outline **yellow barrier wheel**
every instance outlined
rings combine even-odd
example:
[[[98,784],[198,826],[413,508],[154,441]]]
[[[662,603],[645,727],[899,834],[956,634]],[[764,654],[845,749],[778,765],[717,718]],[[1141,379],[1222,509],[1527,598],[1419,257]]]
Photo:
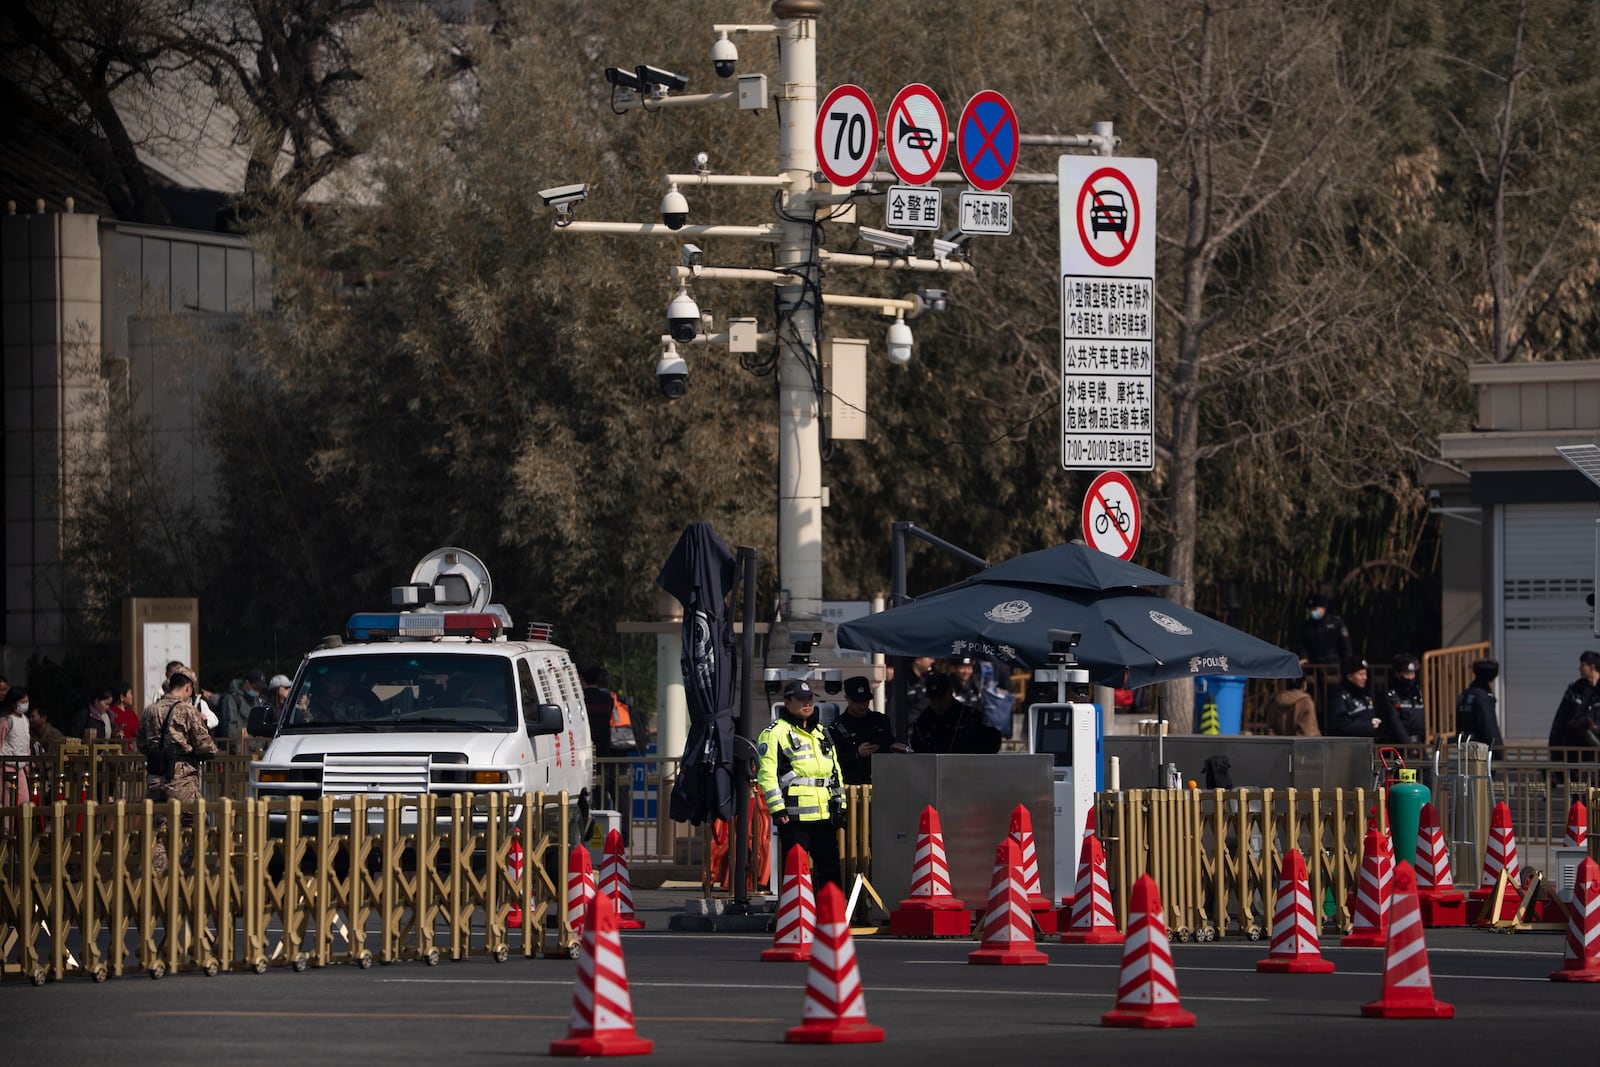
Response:
[[[257,957],[252,964],[253,972],[259,975],[265,974],[268,968],[267,960],[263,957]]]
[[[427,965],[431,967],[437,966],[440,961],[440,954],[437,948],[431,948],[424,958]]]
[[[207,960],[204,967],[204,972],[207,977],[216,977],[220,972],[220,962],[213,958]]]
[[[41,967],[34,970],[30,976],[31,984],[36,987],[43,987],[46,983],[47,977],[47,973],[45,969]]]
[[[307,969],[309,962],[308,956],[304,953],[300,953],[295,958],[292,965],[293,969],[296,973],[302,973]]]
[[[97,965],[90,975],[95,983],[102,983],[107,980],[108,974],[107,968],[103,965]]]
[[[567,945],[567,953],[568,957],[575,960],[578,959],[581,953],[581,942],[575,939]]]
[[[504,963],[508,961],[509,957],[509,949],[507,945],[501,944],[496,947],[493,952],[492,957],[496,963]]]
[[[1191,940],[1192,934],[1188,927],[1179,927],[1175,933],[1179,942],[1186,943]]]
[[[365,970],[370,969],[373,964],[373,957],[370,951],[363,950],[357,958],[356,962],[359,968]]]
[[[165,963],[158,962],[149,969],[149,975],[151,979],[157,980],[163,977],[166,972]]]
[[[1262,937],[1263,931],[1260,926],[1252,926],[1248,932],[1248,936],[1251,941],[1259,941]]]
[[[1216,941],[1216,927],[1208,925],[1200,930],[1197,936],[1197,940],[1207,943]]]

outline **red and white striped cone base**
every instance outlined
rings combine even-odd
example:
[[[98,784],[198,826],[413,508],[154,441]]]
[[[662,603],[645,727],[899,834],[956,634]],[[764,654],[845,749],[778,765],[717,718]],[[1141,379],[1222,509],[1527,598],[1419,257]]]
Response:
[[[507,919],[508,929],[521,929],[523,922],[523,911],[521,903],[521,885],[524,869],[524,851],[519,837],[514,835],[508,849],[507,868],[511,885],[510,891],[511,897]]]
[[[1455,887],[1447,849],[1436,810],[1430,802],[1421,808],[1414,867],[1418,888],[1418,901],[1425,927],[1449,927],[1466,925],[1465,893]]]
[[[1291,849],[1284,858],[1281,868],[1269,956],[1256,964],[1256,971],[1268,973],[1332,973],[1335,968],[1334,963],[1321,957],[1317,918],[1312,903],[1306,866],[1302,854],[1296,849]]]
[[[1044,965],[1049,959],[1036,948],[1032,915],[1023,889],[1019,850],[1014,840],[1009,837],[998,846],[987,908],[983,918],[983,934],[981,948],[969,953],[969,964],[1026,965]]]
[[[1041,931],[1047,935],[1056,933],[1057,925],[1054,908],[1049,899],[1043,895],[1038,866],[1035,841],[1031,823],[1031,815],[1026,806],[1019,804],[1012,811],[1008,837],[1019,846],[1020,868],[1023,889],[1028,907]]]
[[[1562,967],[1549,975],[1550,980],[1568,982],[1600,982],[1600,867],[1592,858],[1586,857],[1579,864],[1575,878]]]
[[[1136,882],[1130,894],[1128,928],[1122,960],[1115,1008],[1101,1017],[1103,1026],[1142,1028],[1179,1028],[1195,1026],[1195,1016],[1181,1007],[1159,891],[1154,879],[1144,873]]]
[[[1359,885],[1354,904],[1352,930],[1341,939],[1340,947],[1362,947],[1383,948],[1386,943],[1386,925],[1391,903],[1393,868],[1393,856],[1386,837],[1373,825],[1369,830],[1364,845]]]
[[[1484,916],[1479,925],[1488,925],[1497,919],[1508,919],[1514,916],[1521,902],[1520,873],[1515,836],[1509,806],[1503,801],[1496,804],[1492,812],[1489,837],[1478,887],[1468,895],[1476,914],[1493,899],[1500,874],[1503,870],[1507,876],[1507,884],[1499,915]]]
[[[781,889],[773,945],[760,954],[763,962],[805,962],[811,959],[816,922],[816,913],[811,880],[808,855],[802,847],[794,845],[786,856],[783,884]]]
[[[1394,877],[1394,896],[1389,923],[1382,994],[1379,999],[1362,1005],[1361,1014],[1367,1017],[1397,1019],[1445,1019],[1454,1017],[1454,1006],[1434,999],[1420,912],[1417,902],[1415,874],[1410,864],[1402,861],[1397,866]]]
[[[552,1042],[549,1054],[559,1056],[610,1056],[650,1054],[654,1043],[638,1036],[635,1030],[630,994],[615,913],[606,897],[600,894],[593,902],[592,912],[583,932],[568,1037]]]
[[[925,806],[919,820],[919,830],[913,864],[910,893],[890,915],[890,932],[896,936],[966,937],[971,925],[966,904],[953,895],[939,816],[933,806]]]
[[[1091,835],[1083,839],[1069,926],[1060,933],[1060,942],[1070,944],[1122,944],[1125,936],[1118,930],[1113,910],[1103,850],[1097,838]]]
[[[884,1029],[868,1023],[856,954],[846,918],[844,897],[838,887],[830,882],[823,885],[818,904],[818,923],[808,972],[802,1022],[786,1031],[785,1040],[790,1043],[819,1044],[871,1043],[884,1041]]]
[[[631,882],[621,834],[614,829],[607,832],[597,893],[609,897],[616,913],[619,929],[634,930],[645,928],[645,924],[636,917],[631,892]]]
[[[591,858],[587,846],[580,845],[573,848],[570,854],[566,895],[569,926],[576,932],[583,932],[597,894]]]
[[[1563,843],[1564,848],[1587,848],[1588,828],[1588,815],[1586,806],[1580,798],[1574,798],[1569,808]]]

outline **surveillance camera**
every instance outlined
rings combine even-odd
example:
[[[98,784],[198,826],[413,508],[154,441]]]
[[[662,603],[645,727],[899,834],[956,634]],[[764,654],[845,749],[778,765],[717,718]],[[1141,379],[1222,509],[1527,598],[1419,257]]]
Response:
[[[731,78],[735,73],[738,57],[738,49],[724,30],[713,44],[711,51],[711,57],[715,74],[721,78]]]
[[[661,204],[661,212],[664,223],[671,230],[680,230],[687,222],[688,205],[686,199],[674,183],[663,197]]]
[[[647,91],[647,84],[633,73],[629,71],[614,67],[606,67],[604,73],[608,82],[616,87],[640,93]]]
[[[962,250],[970,235],[965,234],[957,228],[947,233],[942,237],[934,238],[932,243],[934,258],[941,262]]]
[[[925,310],[938,313],[946,311],[948,307],[948,291],[943,289],[927,288],[919,291],[917,295]]]
[[[914,340],[911,329],[901,318],[897,318],[890,326],[887,332],[887,349],[890,362],[897,364],[906,364],[911,360]]]
[[[1059,653],[1069,653],[1079,645],[1082,636],[1080,632],[1062,629],[1047,629],[1047,636],[1051,643],[1052,652]]]
[[[683,91],[689,82],[687,76],[647,65],[641,65],[635,68],[635,75],[640,82],[650,85],[658,86],[667,91]]]
[[[823,672],[823,685],[825,692],[831,695],[841,693],[843,685],[842,671],[838,669],[828,669]]]
[[[906,255],[914,248],[914,236],[862,226],[858,231],[861,238],[878,249]]]
[[[696,244],[687,243],[681,246],[681,265],[693,269],[702,267],[704,263],[704,253]]]
[[[556,207],[579,203],[586,199],[589,189],[587,183],[578,183],[541,190],[539,194],[546,206]]]
[[[656,367],[656,372],[658,387],[662,395],[669,400],[681,399],[686,393],[689,367],[687,363],[678,352],[674,344],[670,340],[659,355]]]
[[[703,175],[709,174],[710,170],[709,163],[709,154],[704,151],[698,151],[693,158],[693,164],[696,174]]]
[[[685,343],[693,341],[699,332],[700,320],[699,308],[686,288],[680,288],[667,307],[667,314],[671,339],[676,342]]]

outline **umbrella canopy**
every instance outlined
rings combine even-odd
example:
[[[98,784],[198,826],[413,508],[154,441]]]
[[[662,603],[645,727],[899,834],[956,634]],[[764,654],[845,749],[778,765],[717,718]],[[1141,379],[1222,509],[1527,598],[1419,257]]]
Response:
[[[670,804],[672,820],[695,824],[714,819],[732,820],[734,814],[733,747],[736,713],[736,665],[732,620],[727,601],[736,586],[736,561],[709,523],[699,521],[686,527],[657,578],[658,585],[676,598],[684,609],[682,667],[690,726]]]
[[[1120,559],[1086,545],[1069,543],[1017,556],[989,567],[972,577],[971,581],[993,583],[1022,582],[1094,590],[1102,590],[1138,586],[1176,586],[1184,583],[1163,574]]]
[[[975,578],[934,592],[909,604],[838,626],[839,647],[906,656],[990,656],[1027,667],[1044,666],[1052,650],[1049,629],[1073,630],[1082,634],[1075,656],[1095,684],[1132,688],[1182,677],[1223,674],[1251,677],[1298,677],[1302,673],[1296,655],[1157,595],[1132,589],[1092,590]]]

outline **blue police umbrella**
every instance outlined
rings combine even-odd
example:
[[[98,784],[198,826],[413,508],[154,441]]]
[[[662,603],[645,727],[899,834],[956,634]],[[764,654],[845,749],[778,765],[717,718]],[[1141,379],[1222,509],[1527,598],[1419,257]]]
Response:
[[[1302,673],[1296,655],[1165,598],[1130,586],[1096,589],[994,579],[992,567],[974,578],[936,591],[910,603],[838,626],[836,638],[839,647],[904,656],[989,656],[1026,667],[1042,667],[1052,651],[1049,630],[1071,630],[1082,634],[1075,656],[1095,684],[1128,689],[1183,677],[1220,674],[1253,677],[1297,677]]]
[[[1019,582],[1095,590],[1145,586],[1175,586],[1184,584],[1178,580],[1082,544],[1068,543],[1020,555],[988,567],[972,577],[972,581],[992,583]]]
[[[733,820],[734,810],[733,749],[737,709],[735,703],[737,663],[728,598],[735,588],[736,562],[709,522],[697,522],[686,527],[657,578],[658,585],[676,598],[684,610],[682,666],[689,725],[680,767],[670,800],[671,819],[696,824],[716,819]]]

